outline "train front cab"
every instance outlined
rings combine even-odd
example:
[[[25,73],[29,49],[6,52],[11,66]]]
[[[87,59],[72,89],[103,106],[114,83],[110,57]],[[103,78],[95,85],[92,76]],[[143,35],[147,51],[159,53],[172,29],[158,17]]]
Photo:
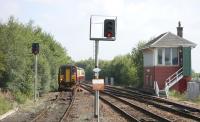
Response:
[[[71,90],[74,84],[75,86],[77,77],[76,75],[77,73],[76,67],[71,65],[63,65],[65,66],[61,66],[59,69],[58,80],[58,85],[59,85],[58,89],[59,91],[66,90]]]

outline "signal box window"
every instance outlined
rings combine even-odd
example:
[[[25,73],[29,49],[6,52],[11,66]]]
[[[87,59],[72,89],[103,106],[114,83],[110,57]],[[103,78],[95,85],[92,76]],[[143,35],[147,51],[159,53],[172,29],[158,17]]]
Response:
[[[171,54],[170,56],[171,53],[170,48],[165,48],[165,65],[170,65],[171,63]]]
[[[162,49],[160,47],[158,50],[158,64],[162,64]]]
[[[158,61],[157,64],[160,65],[178,65],[179,58],[178,57],[178,48],[158,48],[157,61]]]
[[[174,65],[178,65],[178,52],[177,48],[172,48],[172,64]]]

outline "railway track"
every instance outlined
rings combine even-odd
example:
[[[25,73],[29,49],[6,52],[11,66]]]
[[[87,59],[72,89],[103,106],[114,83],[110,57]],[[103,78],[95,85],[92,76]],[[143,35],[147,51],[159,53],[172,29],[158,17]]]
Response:
[[[120,97],[107,93],[102,94],[100,95],[100,99],[111,106],[116,110],[125,116],[126,118],[127,119],[131,121],[137,121],[135,122],[142,121],[155,121],[170,122],[170,120],[155,114],[142,108],[141,107],[134,104],[132,104],[132,103],[122,99]],[[91,87],[89,86],[81,86],[85,89],[91,92],[92,92]]]
[[[157,97],[144,94],[140,93],[130,90],[119,88],[114,87],[110,86],[106,86],[106,87],[107,92],[126,98],[136,100],[140,102],[155,106],[156,107],[160,109],[168,111],[180,116],[184,116],[183,117],[198,121],[200,121],[200,109],[195,108],[181,104],[176,103],[168,100]]]
[[[120,88],[106,86],[104,92],[101,93],[106,94],[108,94],[112,96],[118,97],[126,101],[128,101],[132,103],[136,103],[139,106],[143,104],[143,106],[149,106],[145,108],[147,109],[145,110],[150,111],[148,108],[157,109],[159,109],[153,112],[155,113],[158,112],[157,116],[158,115],[162,115],[161,113],[166,113],[166,117],[165,118],[169,115],[173,117],[175,119],[169,119],[170,117],[167,118],[171,121],[173,121],[177,120],[177,118],[187,121],[200,121],[199,114],[199,109],[194,108],[180,104],[169,101],[155,97],[147,95],[132,91],[133,90],[128,90]],[[89,88],[90,86],[91,85],[84,84],[85,86]],[[158,111],[163,111],[160,113]],[[144,112],[147,113],[150,115],[148,112]],[[130,103],[125,103],[128,104]],[[136,108],[139,109],[141,108]],[[183,119],[181,118],[185,118]]]
[[[55,99],[52,99],[52,102],[45,108],[37,114],[31,122],[46,121],[52,121],[65,122],[63,121],[67,118],[74,101],[75,97],[75,93],[73,91],[72,93],[66,92],[59,92],[59,93],[56,97],[55,95]],[[54,120],[50,119],[52,118],[56,119]],[[60,110],[59,111],[57,110],[56,109],[56,108]]]
[[[70,103],[65,112],[61,118],[59,122],[65,122],[68,117],[69,114],[73,104],[75,100],[75,93],[73,93],[74,95],[73,94],[70,102]]]
[[[141,96],[145,98],[146,99],[148,99],[153,100],[158,102],[167,104],[173,106],[181,108],[186,111],[195,112],[199,113],[200,116],[200,109],[192,107],[178,103],[170,101],[166,99],[160,98],[155,96],[144,94],[135,90],[131,90],[131,88],[126,88],[128,89],[121,88],[110,86],[105,86],[108,88],[112,88],[116,90],[124,91],[125,92],[133,95],[133,94],[138,96],[136,97],[141,97]]]

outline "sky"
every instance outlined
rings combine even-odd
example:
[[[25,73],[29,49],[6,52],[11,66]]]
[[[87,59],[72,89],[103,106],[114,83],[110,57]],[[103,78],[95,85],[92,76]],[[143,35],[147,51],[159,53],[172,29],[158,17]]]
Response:
[[[118,55],[123,55],[131,52],[132,48],[137,47],[138,41],[147,41],[165,32],[171,32],[176,34],[176,28],[180,20],[183,27],[183,37],[197,44],[196,48],[192,48],[192,69],[196,72],[200,72],[200,66],[198,62],[200,59],[200,15],[199,17],[200,9],[200,0],[0,0],[0,22],[6,22],[11,15],[18,19],[19,22],[28,23],[31,19],[36,26],[40,26],[44,31],[51,34],[62,46],[66,48],[68,53],[75,61],[88,59],[90,57],[94,58],[94,41],[90,40],[89,37],[90,19],[91,15],[96,15],[117,16],[117,34],[116,41],[100,41],[99,54],[99,59],[110,60]]]

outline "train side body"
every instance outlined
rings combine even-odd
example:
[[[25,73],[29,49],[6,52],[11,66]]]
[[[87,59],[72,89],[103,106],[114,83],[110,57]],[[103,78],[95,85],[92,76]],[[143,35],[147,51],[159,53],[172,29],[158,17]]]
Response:
[[[77,74],[77,81],[79,81],[80,82],[85,81],[85,72],[83,68],[78,67]]]

